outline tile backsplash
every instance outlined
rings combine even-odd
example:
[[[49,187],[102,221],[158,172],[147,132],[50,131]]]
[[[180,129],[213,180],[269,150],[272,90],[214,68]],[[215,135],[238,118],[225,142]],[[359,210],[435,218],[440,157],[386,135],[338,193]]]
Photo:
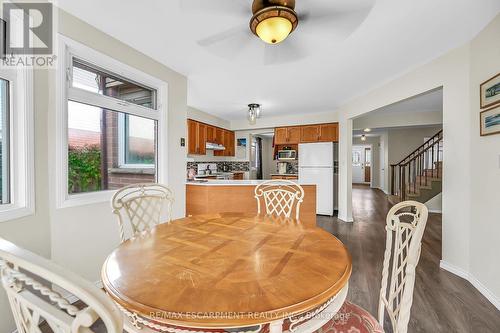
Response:
[[[196,171],[197,170],[198,164],[206,163],[215,164],[217,165],[217,169],[218,173],[223,171],[223,166],[228,164],[230,172],[231,171],[249,171],[250,169],[250,162],[247,161],[243,162],[226,161],[222,162],[213,162],[215,161],[205,162],[198,161],[196,162],[187,162],[187,170],[188,170],[193,167]]]

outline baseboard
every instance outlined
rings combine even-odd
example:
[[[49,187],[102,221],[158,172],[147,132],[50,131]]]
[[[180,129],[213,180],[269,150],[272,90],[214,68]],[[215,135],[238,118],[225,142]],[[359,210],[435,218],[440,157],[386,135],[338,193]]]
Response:
[[[500,299],[495,295],[485,286],[477,279],[472,275],[466,271],[460,268],[445,261],[441,260],[440,263],[440,267],[445,270],[466,280],[470,282],[482,295],[500,311]]]
[[[442,210],[439,210],[432,209],[428,210],[429,212],[430,213],[435,213],[442,214]]]
[[[339,215],[336,217],[343,222],[350,223],[354,222],[353,218],[352,217],[350,218],[346,217],[348,216],[343,216]]]

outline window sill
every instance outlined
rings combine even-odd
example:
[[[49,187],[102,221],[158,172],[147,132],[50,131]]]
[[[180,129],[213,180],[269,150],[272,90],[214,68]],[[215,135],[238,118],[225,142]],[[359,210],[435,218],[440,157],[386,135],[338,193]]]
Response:
[[[86,193],[74,194],[70,195],[66,198],[60,202],[57,208],[60,209],[82,206],[106,202],[110,202],[111,198],[116,191],[112,190],[108,190],[106,191],[90,192]]]
[[[155,175],[155,169],[153,168],[137,168],[124,167],[120,168],[111,168],[107,171],[112,174],[138,174],[151,175]]]
[[[8,208],[1,210],[0,211],[0,223],[2,222],[6,222],[24,217],[29,216],[34,214],[34,209],[29,207],[10,207],[12,208]]]

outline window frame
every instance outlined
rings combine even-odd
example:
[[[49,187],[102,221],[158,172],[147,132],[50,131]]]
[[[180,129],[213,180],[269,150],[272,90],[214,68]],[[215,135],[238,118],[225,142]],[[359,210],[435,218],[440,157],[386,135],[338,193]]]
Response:
[[[0,222],[4,222],[34,214],[35,210],[34,159],[34,129],[33,96],[33,72],[31,68],[23,67],[25,68],[8,69],[0,68],[0,77],[5,80],[9,81],[9,116],[8,130],[9,134],[9,187],[10,203],[6,204],[0,204]]]
[[[119,169],[146,169],[150,170],[155,168],[155,164],[140,164],[126,163],[126,152],[127,146],[125,142],[127,140],[126,129],[126,114],[120,113],[118,121],[118,153]],[[155,142],[158,142],[157,138],[155,138]]]
[[[56,128],[56,159],[57,163],[55,179],[56,187],[56,208],[59,209],[109,201],[115,190],[110,190],[73,194],[68,194],[68,130],[67,125],[69,100],[77,102],[96,106],[157,121],[156,160],[156,178],[158,183],[167,184],[168,148],[167,141],[167,98],[168,84],[165,82],[93,49],[62,35],[58,35],[58,42],[57,95]],[[156,90],[156,109],[149,108],[71,86],[72,80],[71,70],[74,57],[109,73],[146,87]]]

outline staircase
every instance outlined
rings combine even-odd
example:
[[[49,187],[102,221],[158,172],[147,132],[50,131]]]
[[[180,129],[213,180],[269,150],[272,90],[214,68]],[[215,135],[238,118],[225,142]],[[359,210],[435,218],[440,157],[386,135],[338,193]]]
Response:
[[[443,156],[442,152],[443,134],[441,130],[398,163],[391,165],[391,194],[389,197],[389,201],[394,204],[401,201],[412,200],[424,203],[433,198],[442,191],[442,176]]]

